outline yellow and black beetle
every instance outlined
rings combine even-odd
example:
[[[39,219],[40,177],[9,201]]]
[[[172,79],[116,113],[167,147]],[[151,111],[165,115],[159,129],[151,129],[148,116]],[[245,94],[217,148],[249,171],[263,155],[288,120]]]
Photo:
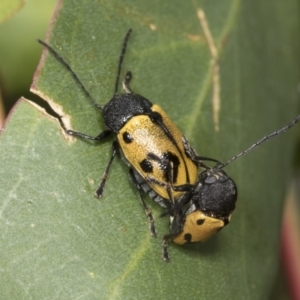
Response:
[[[228,224],[234,211],[237,198],[237,188],[235,183],[222,169],[229,164],[270,139],[286,131],[295,125],[300,119],[300,114],[290,122],[281,128],[264,137],[245,150],[234,156],[225,163],[218,163],[213,168],[209,168],[199,173],[199,177],[195,185],[186,185],[183,187],[172,186],[171,189],[185,191],[183,195],[173,203],[173,207],[161,215],[170,214],[170,234],[165,235],[163,239],[163,258],[168,262],[169,258],[167,247],[170,239],[175,243],[181,245],[194,242],[203,242],[219,231]],[[195,151],[191,148],[186,148],[187,153],[192,152],[195,157]]]
[[[114,96],[103,107],[96,103],[69,65],[51,46],[40,40],[37,41],[43,45],[69,70],[76,81],[97,109],[101,109],[105,125],[108,129],[103,131],[96,137],[90,136],[80,132],[65,129],[67,134],[90,140],[100,141],[115,133],[116,139],[112,145],[112,154],[107,166],[102,180],[96,192],[97,197],[101,198],[111,165],[118,150],[130,168],[129,176],[138,189],[142,205],[149,220],[151,235],[156,235],[153,217],[146,204],[143,197],[143,191],[148,192],[151,198],[160,205],[167,208],[185,193],[179,189],[175,191],[171,186],[195,185],[198,179],[198,167],[207,168],[202,161],[207,160],[217,162],[217,160],[204,157],[188,155],[186,148],[190,146],[180,131],[161,108],[140,95],[133,93],[129,86],[132,76],[131,72],[127,71],[123,85],[125,92],[121,94],[117,93],[122,65],[127,46],[128,39],[132,31],[130,28],[125,37],[119,61]]]

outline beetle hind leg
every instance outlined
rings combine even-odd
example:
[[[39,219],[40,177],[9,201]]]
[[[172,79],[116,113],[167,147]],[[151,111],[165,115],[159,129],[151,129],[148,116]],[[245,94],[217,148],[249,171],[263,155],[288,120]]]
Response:
[[[152,213],[149,209],[144,199],[143,192],[142,188],[140,184],[136,179],[134,175],[134,173],[132,169],[130,169],[129,172],[129,177],[132,182],[136,187],[139,193],[140,200],[146,215],[149,221],[149,226],[150,234],[155,237],[157,236],[155,226],[154,219]]]

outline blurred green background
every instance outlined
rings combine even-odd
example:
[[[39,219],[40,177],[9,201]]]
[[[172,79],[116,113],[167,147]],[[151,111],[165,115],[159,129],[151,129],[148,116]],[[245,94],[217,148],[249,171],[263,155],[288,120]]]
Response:
[[[0,104],[0,124],[5,114],[7,114],[15,102],[22,96],[31,99],[36,99],[38,98],[28,91],[31,84],[34,72],[40,58],[42,47],[36,41],[37,38],[44,39],[48,25],[56,4],[56,0],[28,0],[22,6],[23,1],[11,1],[1,0],[0,10],[0,22],[0,97],[3,101],[2,110]],[[9,13],[7,7],[5,10],[6,14],[2,13],[7,2],[11,5],[11,10]],[[18,2],[15,6],[13,2]]]

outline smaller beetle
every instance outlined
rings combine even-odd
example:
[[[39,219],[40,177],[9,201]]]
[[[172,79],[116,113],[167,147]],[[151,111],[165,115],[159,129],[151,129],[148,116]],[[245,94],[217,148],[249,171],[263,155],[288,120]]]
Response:
[[[199,177],[197,183],[193,186],[187,185],[180,189],[186,191],[176,203],[174,203],[172,208],[164,212],[162,216],[170,214],[170,234],[164,236],[163,241],[163,259],[169,261],[168,246],[168,242],[170,239],[175,243],[181,245],[193,242],[203,242],[219,231],[230,222],[231,217],[234,211],[237,198],[237,188],[235,183],[222,169],[232,162],[241,157],[270,139],[280,134],[285,132],[296,124],[300,119],[300,114],[291,121],[291,122],[279,129],[264,137],[242,152],[234,156],[225,163],[218,163],[215,167],[207,169],[199,173]],[[186,148],[187,152],[196,152],[191,148]],[[171,187],[176,190],[179,187]]]

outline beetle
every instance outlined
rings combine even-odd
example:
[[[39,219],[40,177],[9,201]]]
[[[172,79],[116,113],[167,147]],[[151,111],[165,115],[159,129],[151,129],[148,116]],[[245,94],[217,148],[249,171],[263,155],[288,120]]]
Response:
[[[164,212],[161,216],[170,214],[170,233],[163,237],[163,252],[162,256],[165,261],[169,261],[168,246],[168,241],[171,240],[175,243],[181,245],[194,242],[203,242],[218,232],[229,223],[232,215],[234,211],[238,193],[236,184],[230,176],[222,169],[237,159],[247,154],[254,149],[272,138],[277,136],[285,132],[296,124],[300,119],[300,114],[294,118],[294,119],[284,126],[277,130],[265,136],[245,150],[234,156],[225,163],[217,163],[214,167],[206,169],[198,174],[199,177],[195,185],[186,185],[182,187],[171,187],[176,190],[179,189],[186,192],[174,203],[172,208]],[[186,151],[195,153],[195,149],[187,148]],[[188,148],[189,144],[186,144]]]
[[[144,97],[133,92],[129,85],[133,74],[127,70],[123,84],[124,93],[117,93],[122,66],[127,47],[128,39],[133,29],[129,29],[125,36],[118,64],[118,70],[113,97],[103,106],[97,104],[68,63],[50,46],[41,40],[37,41],[47,48],[54,57],[66,67],[81,88],[96,108],[101,110],[104,122],[107,128],[95,137],[76,131],[64,128],[65,132],[70,135],[89,140],[102,141],[112,134],[116,134],[116,139],[112,144],[112,153],[105,170],[104,175],[95,194],[98,198],[102,196],[111,166],[118,151],[129,167],[129,176],[139,192],[139,197],[149,222],[150,234],[156,237],[156,231],[152,214],[144,200],[143,191],[149,194],[151,198],[161,206],[169,209],[185,192],[171,187],[189,185],[194,186],[198,179],[198,168],[208,168],[203,162],[204,160],[218,162],[217,160],[188,153],[186,148],[191,148],[187,140],[161,107],[152,103]]]

